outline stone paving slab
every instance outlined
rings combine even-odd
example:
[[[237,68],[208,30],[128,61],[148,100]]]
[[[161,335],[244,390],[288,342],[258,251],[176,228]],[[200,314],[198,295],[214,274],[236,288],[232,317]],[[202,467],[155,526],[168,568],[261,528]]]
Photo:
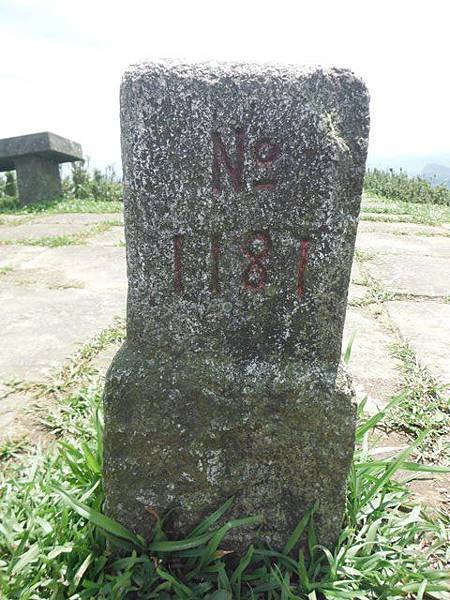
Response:
[[[446,474],[441,474],[415,473],[415,479],[408,484],[415,500],[430,508],[442,510],[444,506],[450,508],[450,475]],[[369,453],[376,459],[383,459],[392,458],[411,445],[411,441],[404,433],[392,431],[386,432],[381,430],[377,430],[377,434],[373,435],[371,441],[373,445]],[[406,479],[411,477],[411,472],[399,470],[396,475],[396,479]]]
[[[13,379],[42,380],[55,368],[59,366],[83,344],[93,337],[102,329],[111,325],[115,316],[124,316],[126,300],[125,248],[70,246],[28,252],[22,246],[7,247],[9,251],[8,264],[14,264],[13,270],[0,277],[0,301],[7,310],[8,318],[4,323],[0,348],[0,380]]]
[[[60,224],[56,227],[49,228],[48,224],[32,222],[12,227],[4,226],[0,228],[0,242],[4,242],[8,241],[13,242],[22,242],[26,240],[34,240],[46,237],[51,237],[72,235],[81,233],[85,231],[85,225],[81,224]]]
[[[367,407],[369,412],[376,412],[384,406],[399,388],[401,378],[397,367],[399,363],[390,354],[389,349],[394,340],[385,330],[381,324],[367,308],[348,307],[344,331],[343,348],[344,353],[353,334],[355,334],[350,361],[348,367],[354,383],[358,399],[368,396],[368,402]]]
[[[369,272],[388,292],[395,293],[434,297],[445,297],[450,295],[450,257],[444,256],[425,256],[418,254],[383,254],[379,253],[371,260],[367,261],[366,266]]]
[[[2,275],[1,286],[21,286],[35,288],[61,289],[80,288],[86,288],[85,282],[71,278],[67,274],[62,271],[54,270],[48,270],[44,268],[39,268],[27,267],[29,268],[14,269]]]
[[[32,394],[21,392],[14,392],[0,398],[0,444],[9,439],[14,439],[16,440],[29,434],[29,429],[24,422],[26,420],[22,411],[32,402],[33,398]]]
[[[362,300],[366,298],[368,290],[366,283],[367,277],[361,269],[361,267],[358,261],[354,259],[352,266],[348,295],[348,302],[350,306],[362,301]]]
[[[119,291],[125,295],[126,282],[125,247],[100,247],[93,248],[86,246],[65,246],[56,248],[49,248],[43,253],[37,255],[26,263],[23,270],[45,271],[53,275],[55,280],[62,283],[81,282],[84,288],[106,292],[110,289]],[[17,271],[16,277],[20,276]]]
[[[109,221],[121,221],[121,214],[88,214],[67,214],[39,216],[28,222],[17,225],[0,225],[0,241],[23,241],[28,239],[33,240],[45,237],[51,237],[80,234],[86,231],[86,227]]]
[[[115,315],[125,315],[125,299],[123,291],[118,288],[105,290],[100,294],[86,289],[72,289],[50,290],[45,288],[33,289],[20,286],[13,286],[0,289],[0,301],[3,307],[8,307],[8,318],[3,326],[0,350],[0,380],[18,379],[36,381],[45,379],[89,339],[93,337],[102,329],[111,325]]]
[[[400,222],[362,221],[360,221],[358,228],[358,238],[360,238],[367,233],[376,233],[384,235],[423,236],[442,236],[447,237],[449,233],[448,229],[445,224],[441,226],[428,225]]]
[[[368,290],[367,286],[350,283],[349,287],[348,298],[348,304],[351,306],[357,305],[363,301],[365,301],[367,297]]]
[[[7,245],[3,246],[0,246],[0,268],[5,268],[18,269],[23,268],[26,263],[34,257],[47,251],[47,248],[36,246],[22,246]]]
[[[386,305],[389,315],[394,323],[398,328],[402,337],[409,343],[422,365],[426,367],[439,381],[445,384],[450,384],[450,304],[432,302],[390,301]]]
[[[45,215],[40,215],[38,214],[34,220],[35,223],[44,223],[48,225],[69,224],[82,224],[86,226],[92,225],[109,221],[114,221],[123,222],[123,214],[115,212],[116,213],[64,213]]]
[[[426,257],[446,257],[450,258],[450,237],[445,237],[435,236],[431,237],[410,235],[396,235],[392,233],[381,230],[377,231],[363,228],[358,232],[357,243],[357,248],[366,252],[384,255],[388,254],[393,255],[412,255]]]
[[[122,246],[125,244],[125,240],[123,227],[113,227],[109,230],[90,237],[87,241],[87,245],[92,246]]]
[[[354,260],[352,266],[350,278],[351,283],[359,285],[365,285],[366,283],[366,277],[363,271],[362,270],[360,265],[357,260]]]

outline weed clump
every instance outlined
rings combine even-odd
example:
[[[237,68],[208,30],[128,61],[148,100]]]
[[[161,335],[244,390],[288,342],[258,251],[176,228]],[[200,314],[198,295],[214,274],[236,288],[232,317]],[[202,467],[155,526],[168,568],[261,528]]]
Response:
[[[85,162],[78,161],[71,164],[71,174],[63,180],[63,189],[65,197],[80,200],[88,200],[112,202],[121,202],[123,197],[123,189],[121,180],[117,175],[113,166],[109,164],[103,172],[98,169],[89,170],[89,160]]]

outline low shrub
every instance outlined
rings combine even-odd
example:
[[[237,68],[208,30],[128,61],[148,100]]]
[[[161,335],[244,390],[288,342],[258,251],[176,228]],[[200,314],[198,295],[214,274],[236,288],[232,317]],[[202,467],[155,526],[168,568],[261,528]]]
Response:
[[[7,212],[15,210],[20,206],[17,199],[17,188],[16,181],[14,173],[10,171],[0,175],[0,212]]]
[[[410,177],[402,170],[396,172],[392,169],[387,170],[369,169],[366,173],[364,181],[364,190],[392,200],[415,203],[426,203],[450,206],[450,190],[444,186],[434,186],[426,180],[419,177]]]
[[[107,166],[104,172],[97,169],[90,170],[89,165],[89,161],[81,162],[72,162],[71,169],[71,174],[63,180],[63,191],[65,196],[81,200],[96,200],[117,202],[122,201],[123,195],[123,189],[121,181],[115,171],[113,166]]]

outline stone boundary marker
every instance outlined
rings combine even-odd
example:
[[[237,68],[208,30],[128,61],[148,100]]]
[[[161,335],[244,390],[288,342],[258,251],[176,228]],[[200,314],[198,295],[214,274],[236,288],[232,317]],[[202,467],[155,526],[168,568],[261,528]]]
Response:
[[[320,542],[331,545],[340,530],[345,498],[345,482],[354,447],[355,409],[352,392],[339,368],[342,334],[367,149],[368,127],[368,97],[365,85],[348,70],[245,64],[188,64],[172,60],[134,65],[124,75],[121,92],[122,147],[125,182],[125,218],[128,264],[127,340],[110,367],[105,392],[105,482],[108,513],[136,532],[149,535],[153,523],[148,508],[162,515],[171,510],[167,525],[175,536],[185,535],[204,517],[234,495],[233,517],[262,513],[264,521],[260,528],[233,530],[226,539],[230,547],[240,549],[257,540],[281,548],[306,510],[319,501],[316,523]]]
[[[20,203],[25,204],[55,199],[62,195],[61,181],[59,169],[59,163],[82,160],[82,149],[80,144],[49,132],[44,132],[8,138],[0,139],[0,171],[16,170]]]

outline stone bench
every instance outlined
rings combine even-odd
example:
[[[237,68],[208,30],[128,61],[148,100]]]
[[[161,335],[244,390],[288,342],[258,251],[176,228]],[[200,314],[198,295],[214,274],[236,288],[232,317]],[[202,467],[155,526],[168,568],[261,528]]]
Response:
[[[81,145],[75,142],[49,132],[40,133],[0,139],[0,171],[16,170],[19,199],[22,205],[49,200],[62,196],[61,179],[59,169],[59,163],[78,161],[83,159]]]

